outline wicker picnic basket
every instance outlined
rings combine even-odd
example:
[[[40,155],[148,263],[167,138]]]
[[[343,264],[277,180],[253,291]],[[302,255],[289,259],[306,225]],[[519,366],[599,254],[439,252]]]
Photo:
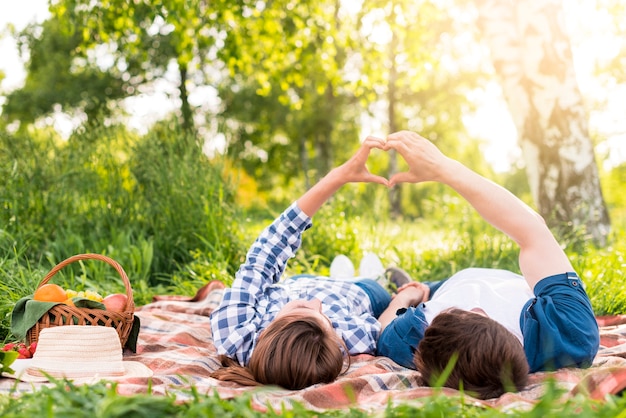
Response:
[[[125,346],[133,326],[135,306],[131,286],[127,275],[119,263],[108,257],[98,254],[91,254],[87,253],[73,256],[57,264],[40,282],[39,287],[47,283],[62,268],[74,262],[84,260],[101,260],[112,266],[119,274],[124,282],[127,298],[126,306],[122,312],[100,309],[80,308],[64,304],[58,304],[54,306],[45,314],[39,320],[27,333],[26,339],[28,344],[36,342],[42,329],[60,326],[83,325],[106,326],[115,328],[120,338],[121,346]]]

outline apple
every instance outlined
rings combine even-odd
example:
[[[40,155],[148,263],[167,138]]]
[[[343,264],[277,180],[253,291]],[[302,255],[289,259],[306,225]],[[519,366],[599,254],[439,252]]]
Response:
[[[2,351],[13,351],[15,347],[16,349],[16,344],[14,343],[7,343],[2,347]]]
[[[106,309],[111,311],[122,312],[125,310],[127,302],[127,294],[116,293],[115,294],[111,294],[105,297],[102,301]]]
[[[18,354],[19,352],[18,359],[24,359],[31,358],[32,356],[32,355],[28,349],[25,346],[16,351],[18,351]]]

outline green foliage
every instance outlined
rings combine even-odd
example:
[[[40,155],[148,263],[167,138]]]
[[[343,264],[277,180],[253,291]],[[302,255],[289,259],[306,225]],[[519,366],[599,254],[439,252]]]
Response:
[[[306,233],[303,237],[302,251],[298,253],[290,268],[297,273],[306,273],[315,272],[321,274],[328,274],[327,268],[336,254],[359,254],[359,229],[358,224],[361,218],[357,217],[349,220],[344,212],[334,212],[330,210],[323,210],[315,217],[314,226],[310,233]]]
[[[235,223],[237,211],[233,192],[223,181],[221,175],[223,168],[219,161],[211,161],[202,153],[201,146],[194,137],[173,131],[165,125],[158,125],[138,143],[131,161],[131,170],[136,183],[134,194],[141,204],[138,222],[154,241],[155,260],[154,267],[158,272],[171,272],[180,264],[191,261],[191,250],[202,249],[212,254],[211,261],[225,260],[233,268],[238,260],[237,228]]]
[[[10,335],[11,314],[16,301],[22,297],[33,293],[36,287],[37,279],[38,276],[43,277],[43,273],[24,261],[24,248],[17,247],[17,243],[14,238],[4,231],[0,229],[0,335],[0,342],[7,342]]]
[[[140,140],[120,128],[94,128],[79,132],[66,142],[44,132],[36,131],[31,136],[20,133],[14,135],[0,134],[0,173],[6,182],[0,193],[0,214],[3,235],[23,247],[19,256],[29,262],[48,265],[48,269],[71,255],[88,252],[104,253],[116,259],[126,268],[134,287],[148,288],[157,284],[159,276],[164,279],[194,257],[194,253],[200,252],[207,263],[215,261],[221,266],[220,275],[231,274],[240,262],[239,232],[234,223],[237,211],[232,190],[221,178],[221,164],[205,157],[196,141],[175,129],[159,126]],[[79,267],[71,267],[58,278],[73,286]],[[30,289],[38,283],[40,278],[31,278]],[[91,280],[100,281],[102,274],[98,274]],[[120,285],[112,281],[110,289]],[[92,287],[86,282],[80,286]]]
[[[139,395],[132,397],[120,397],[115,390],[115,385],[96,384],[91,386],[87,385],[75,385],[68,381],[58,380],[50,387],[44,387],[38,392],[20,394],[20,397],[6,400],[1,404],[0,410],[3,417],[45,416],[50,417],[82,417],[86,416],[103,417],[157,417],[174,416],[181,409],[175,405],[175,399],[170,396],[157,397],[148,395]]]
[[[611,234],[610,243],[606,248],[599,249],[587,240],[584,246],[579,246],[578,251],[570,251],[569,255],[575,268],[581,275],[587,287],[587,292],[597,315],[613,315],[626,313],[626,290],[623,285],[626,274],[626,231],[623,227]]]
[[[170,277],[166,285],[165,293],[192,295],[208,281],[217,280],[222,282],[229,287],[234,279],[234,274],[233,267],[225,258],[219,247],[206,242],[205,247],[215,251],[208,251],[196,250],[191,252],[192,260],[184,265]],[[239,252],[232,256],[240,255],[240,260],[232,260],[233,264],[238,261],[237,265],[243,263],[243,252],[245,248],[242,246]],[[247,245],[243,241],[242,245]]]
[[[229,27],[220,18],[224,9],[229,10],[229,2],[207,2],[196,0],[168,0],[157,2],[114,0],[103,2],[94,2],[87,0],[61,0],[49,6],[54,19],[58,20],[67,34],[81,39],[78,50],[91,55],[105,44],[108,48],[108,57],[113,62],[107,69],[116,83],[122,83],[125,97],[139,94],[145,86],[152,87],[153,80],[166,79],[166,73],[172,69],[171,64],[175,64],[179,81],[178,86],[181,126],[187,132],[194,132],[193,114],[189,101],[188,84],[199,82],[204,85],[205,75],[202,70],[215,56],[215,44]]]
[[[607,206],[611,212],[611,219],[613,224],[617,224],[618,227],[626,225],[626,195],[623,191],[624,186],[626,183],[626,163],[622,163],[622,164],[613,168],[608,172],[601,174],[601,180],[603,193]]]

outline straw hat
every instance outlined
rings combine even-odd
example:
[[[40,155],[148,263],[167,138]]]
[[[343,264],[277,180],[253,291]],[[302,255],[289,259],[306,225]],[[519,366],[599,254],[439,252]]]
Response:
[[[10,366],[15,370],[15,374],[7,376],[28,382],[47,382],[49,376],[53,378],[64,378],[85,381],[105,379],[117,379],[133,377],[152,377],[152,370],[140,362],[132,361],[123,361],[123,353],[119,336],[114,328],[102,326],[89,326],[74,325],[45,328],[40,332],[36,350],[32,359],[18,360]]]

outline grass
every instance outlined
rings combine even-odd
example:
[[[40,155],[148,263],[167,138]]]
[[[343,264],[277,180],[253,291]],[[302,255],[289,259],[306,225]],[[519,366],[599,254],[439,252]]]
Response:
[[[390,403],[381,411],[367,411],[355,406],[348,409],[317,411],[308,410],[298,403],[294,403],[287,409],[274,410],[269,406],[263,411],[253,408],[251,400],[253,392],[231,399],[221,399],[216,393],[200,394],[193,388],[183,390],[183,395],[189,401],[181,402],[173,395],[154,395],[150,393],[125,396],[117,395],[115,384],[102,382],[91,385],[77,386],[68,381],[58,380],[48,387],[43,387],[35,393],[22,393],[17,396],[0,396],[0,415],[4,418],[45,417],[59,417],[66,418],[91,416],[95,418],[142,417],[150,418],[181,417],[214,417],[218,418],[239,417],[281,417],[285,418],[296,417],[429,417],[435,418],[446,417],[492,417],[511,416],[532,418],[593,417],[623,417],[626,409],[626,397],[610,397],[602,401],[594,401],[582,395],[562,400],[563,391],[552,382],[547,381],[545,393],[532,408],[519,408],[506,412],[493,408],[471,403],[461,395],[457,396],[447,396],[439,394],[397,404]]]
[[[312,230],[306,234],[303,249],[289,267],[289,274],[304,271],[324,271],[328,266],[332,254],[343,251],[356,261],[364,251],[376,250],[387,264],[397,264],[404,267],[416,277],[444,277],[464,266],[477,265],[516,269],[518,252],[512,243],[468,213],[464,214],[445,229],[437,222],[427,222],[373,223],[361,218],[358,222],[337,215],[332,205],[320,213]],[[107,417],[281,417],[483,417],[506,416],[510,414],[497,409],[469,404],[461,398],[439,395],[399,404],[389,404],[383,411],[369,412],[356,407],[347,410],[310,411],[297,403],[288,410],[272,411],[258,411],[252,408],[249,395],[229,400],[221,399],[215,394],[200,394],[192,388],[184,395],[191,401],[179,402],[173,394],[164,396],[148,394],[121,396],[115,392],[115,385],[100,383],[88,386],[73,386],[70,382],[58,381],[54,386],[32,393],[0,396],[0,414],[3,418],[35,416],[60,417],[86,416]],[[626,248],[625,231],[616,231],[610,247],[598,249],[587,243],[571,242],[568,247],[576,268],[581,270],[596,312],[609,314],[626,312],[626,300],[622,286]],[[581,395],[563,402],[558,387],[548,385],[545,394],[533,408],[514,411],[514,416],[543,418],[568,416],[593,417],[624,417],[626,396],[610,396],[602,401],[595,401]],[[24,264],[24,249],[16,248],[11,237],[4,236],[0,263],[0,307],[7,315],[14,300],[33,290],[39,277],[43,276],[51,264],[45,262],[35,265]],[[211,273],[203,270],[217,267],[210,267],[196,257],[177,274],[173,275],[169,287],[150,287],[145,277],[132,285],[139,301],[148,301],[154,293],[191,294]],[[61,282],[77,287],[83,285],[111,289],[110,271],[98,264],[85,263],[77,270],[62,275]],[[116,246],[113,255],[135,254],[137,266],[149,259],[149,246],[143,248],[126,245]],[[255,236],[266,221],[250,221],[240,224],[246,226],[246,236]],[[182,278],[196,276],[196,282],[189,283]],[[142,270],[131,264],[130,271]],[[127,244],[125,237],[117,243]]]

